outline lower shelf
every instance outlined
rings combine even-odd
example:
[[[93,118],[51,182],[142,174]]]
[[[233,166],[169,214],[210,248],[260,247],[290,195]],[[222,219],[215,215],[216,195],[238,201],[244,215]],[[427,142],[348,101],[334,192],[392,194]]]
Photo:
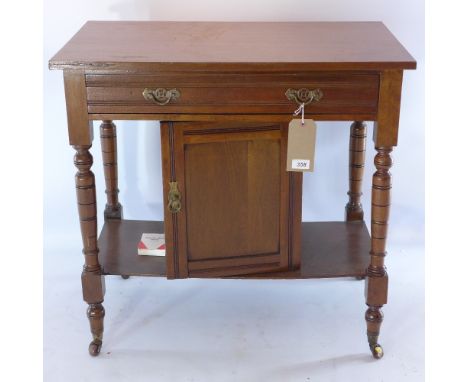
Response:
[[[166,257],[144,256],[137,255],[137,246],[141,238],[142,233],[164,233],[163,222],[157,221],[115,220],[109,220],[105,222],[98,241],[99,251],[99,260],[105,274],[118,275],[162,276],[166,277]]]
[[[302,245],[301,270],[290,272],[279,272],[263,274],[249,275],[242,277],[237,276],[234,278],[282,278],[286,279],[303,278],[359,277],[364,276],[369,262],[370,238],[365,222],[303,222],[302,227]],[[166,274],[165,257],[141,256],[137,255],[137,245],[143,232],[164,232],[163,223],[152,221],[120,220],[110,220],[105,223],[99,238],[99,260],[105,274],[120,275],[159,276],[163,278]]]
[[[315,223],[303,223],[302,228],[302,258],[301,273],[306,277],[327,278],[325,277],[365,276],[367,267],[370,259],[369,254],[371,244],[370,237],[366,226],[364,222],[319,222]]]

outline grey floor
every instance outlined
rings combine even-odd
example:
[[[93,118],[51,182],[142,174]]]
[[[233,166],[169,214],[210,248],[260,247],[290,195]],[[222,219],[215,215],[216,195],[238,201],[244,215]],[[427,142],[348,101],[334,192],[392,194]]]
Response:
[[[106,309],[104,343],[100,357],[91,358],[86,349],[91,338],[85,313],[86,305],[81,298],[80,272],[83,260],[77,235],[70,238],[45,238],[44,267],[44,381],[217,381],[424,381],[424,252],[422,248],[390,248],[387,264],[390,277],[389,303],[384,309],[385,316],[380,340],[386,356],[377,362],[371,356],[366,343],[364,316],[364,282],[351,279],[270,281],[232,280],[201,280],[197,279],[169,281],[163,279],[134,277],[126,280],[113,276],[106,277],[107,292],[104,305]]]

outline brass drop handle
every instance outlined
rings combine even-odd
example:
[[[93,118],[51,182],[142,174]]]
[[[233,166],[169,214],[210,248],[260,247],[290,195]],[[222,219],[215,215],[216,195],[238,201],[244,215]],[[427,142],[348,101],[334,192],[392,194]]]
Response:
[[[306,105],[314,101],[318,102],[323,97],[323,93],[319,88],[311,90],[306,88],[296,89],[289,88],[285,93],[288,100],[295,101],[299,105],[303,104]]]
[[[168,197],[168,207],[170,212],[173,213],[178,213],[181,209],[181,197],[177,182],[169,182],[170,190],[169,188]]]
[[[172,89],[158,88],[153,90],[148,88],[145,88],[142,94],[145,100],[154,102],[162,106],[168,104],[170,101],[175,100],[180,97],[180,91],[174,88]]]

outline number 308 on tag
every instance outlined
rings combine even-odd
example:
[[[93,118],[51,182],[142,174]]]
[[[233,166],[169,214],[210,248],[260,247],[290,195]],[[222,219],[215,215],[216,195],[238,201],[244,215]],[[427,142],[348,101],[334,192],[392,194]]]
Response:
[[[306,170],[310,168],[310,160],[302,159],[292,159],[292,164],[291,168],[294,169],[301,169]]]

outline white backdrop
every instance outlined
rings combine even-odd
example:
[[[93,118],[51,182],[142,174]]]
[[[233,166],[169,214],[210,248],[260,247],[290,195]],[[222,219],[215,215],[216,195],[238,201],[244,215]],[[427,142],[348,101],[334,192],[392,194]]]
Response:
[[[394,151],[392,214],[390,224],[390,240],[394,242],[423,244],[424,223],[424,0],[314,0],[251,0],[221,1],[211,0],[187,1],[147,0],[83,0],[79,1],[45,0],[44,60],[44,119],[44,213],[46,238],[60,233],[77,235],[78,222],[75,204],[74,183],[73,149],[68,146],[63,88],[61,72],[47,70],[47,60],[88,20],[164,20],[287,21],[340,20],[383,21],[418,62],[418,70],[405,72],[404,78],[400,126],[399,145]],[[159,143],[159,131],[155,122],[118,122],[120,196],[126,218],[145,219],[162,219],[162,206]],[[315,172],[304,176],[303,220],[342,220],[347,199],[347,173],[349,122],[324,123],[320,121],[318,130]],[[370,189],[373,166],[372,123],[368,123],[367,167],[365,172],[363,203],[367,223],[370,215]],[[101,218],[105,202],[99,141],[99,135],[95,134],[95,143],[92,150],[98,190],[98,206]]]

